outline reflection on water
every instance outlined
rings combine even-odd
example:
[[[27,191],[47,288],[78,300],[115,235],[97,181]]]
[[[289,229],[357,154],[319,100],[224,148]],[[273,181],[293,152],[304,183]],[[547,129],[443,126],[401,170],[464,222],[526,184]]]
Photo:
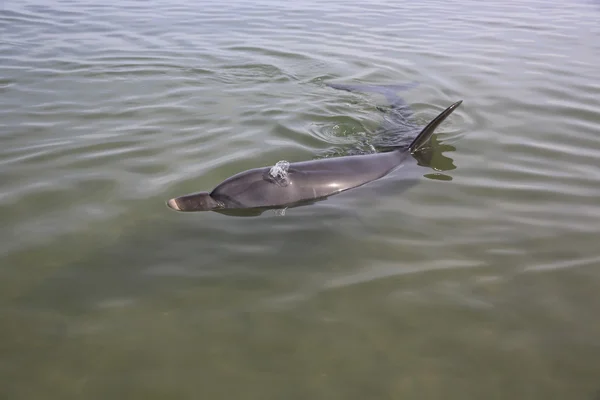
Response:
[[[30,0],[4,2],[0,17],[0,397],[10,399],[202,398],[445,399],[485,398],[518,399],[594,399],[600,388],[600,313],[599,226],[600,36],[597,4],[584,1],[551,4],[534,0],[507,2],[317,2],[233,1],[224,3],[164,1],[104,3]],[[457,98],[466,100],[440,128],[430,149],[392,175],[313,205],[286,210],[284,219],[267,211],[258,218],[232,218],[216,213],[174,213],[164,205],[165,199],[211,187],[239,171],[277,163],[382,151],[406,141]],[[334,90],[325,83],[341,84],[416,85],[397,92],[407,108],[397,107],[385,95]]]

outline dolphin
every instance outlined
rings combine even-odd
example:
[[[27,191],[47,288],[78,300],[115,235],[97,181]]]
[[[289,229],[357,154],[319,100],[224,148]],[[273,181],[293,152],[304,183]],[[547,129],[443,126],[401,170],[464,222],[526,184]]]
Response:
[[[219,184],[210,192],[199,192],[176,197],[167,201],[167,206],[174,210],[185,212],[210,211],[233,215],[257,215],[268,209],[282,209],[304,205],[324,200],[333,195],[364,185],[387,175],[411,158],[419,159],[419,154],[426,147],[435,130],[463,101],[459,100],[451,105],[425,126],[409,145],[392,146],[390,151],[372,154],[353,155],[289,163],[285,161],[278,162],[275,166],[255,168],[234,175]],[[407,126],[406,111],[408,107],[399,97],[392,95],[392,90],[400,88],[396,86],[380,87],[375,86],[328,84],[333,88],[351,91],[368,91],[382,93],[391,101],[391,105],[394,125]]]

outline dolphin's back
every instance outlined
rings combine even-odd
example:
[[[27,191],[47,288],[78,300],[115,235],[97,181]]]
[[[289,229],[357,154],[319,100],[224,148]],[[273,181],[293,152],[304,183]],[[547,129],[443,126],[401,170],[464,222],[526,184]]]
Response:
[[[320,197],[329,195],[360,186],[384,176],[399,165],[408,154],[407,152],[392,151],[393,152],[364,155],[349,156],[302,162],[290,164],[289,177],[292,184],[301,187],[311,187],[316,190]]]
[[[249,170],[233,176],[220,184],[209,195],[215,199],[236,207],[245,208],[277,206],[319,199],[350,189],[357,187],[382,177],[400,164],[402,160],[408,153],[403,154],[397,151],[392,152],[364,155],[340,157],[291,163],[284,179],[279,181],[271,178],[268,167]]]

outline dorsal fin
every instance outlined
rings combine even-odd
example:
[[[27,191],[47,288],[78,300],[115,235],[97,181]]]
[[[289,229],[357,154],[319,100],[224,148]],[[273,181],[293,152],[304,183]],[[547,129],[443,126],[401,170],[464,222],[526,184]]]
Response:
[[[462,103],[461,99],[450,106],[430,122],[417,136],[409,146],[410,153],[413,153],[421,149],[429,140],[437,127]]]

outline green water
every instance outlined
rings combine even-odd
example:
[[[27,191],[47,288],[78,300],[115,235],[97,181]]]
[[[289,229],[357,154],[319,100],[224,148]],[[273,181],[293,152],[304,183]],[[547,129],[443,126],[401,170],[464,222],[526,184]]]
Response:
[[[0,9],[0,399],[597,399],[600,393],[600,5],[596,2],[491,1],[361,2],[266,1],[188,2],[153,0],[143,2],[5,1]],[[211,188],[235,172],[283,160],[298,161],[349,153],[360,143],[368,147],[384,117],[385,98],[332,90],[324,82],[384,84],[419,82],[418,87],[401,93],[422,126],[455,100],[465,101],[439,129],[439,139],[454,146],[449,182],[423,177],[415,186],[403,187],[400,177],[390,177],[315,205],[249,218],[235,218],[212,213],[180,214],[165,207],[167,198]]]

